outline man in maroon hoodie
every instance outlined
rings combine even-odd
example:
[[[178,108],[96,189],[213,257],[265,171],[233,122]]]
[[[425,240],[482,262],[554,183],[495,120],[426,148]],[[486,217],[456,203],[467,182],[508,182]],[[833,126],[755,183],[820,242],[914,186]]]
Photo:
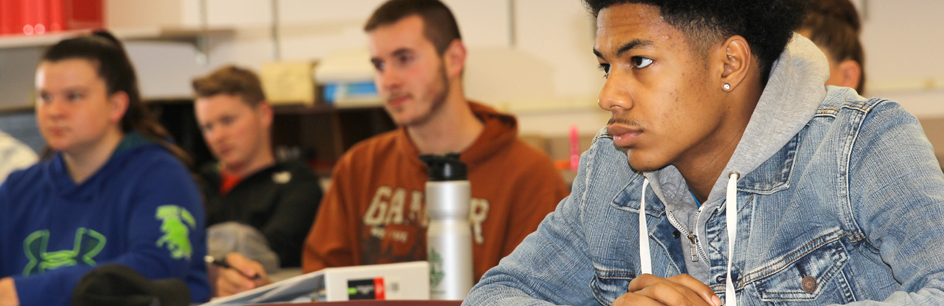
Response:
[[[302,262],[305,273],[330,267],[426,260],[426,241],[425,186],[428,168],[417,158],[422,154],[440,154],[461,151],[461,160],[468,165],[471,188],[470,224],[472,228],[474,276],[476,280],[518,245],[569,192],[548,156],[518,139],[516,121],[513,116],[499,113],[490,107],[470,101],[464,96],[462,78],[467,52],[450,9],[437,0],[390,0],[377,9],[365,25],[372,62],[376,68],[375,81],[387,112],[401,128],[366,140],[352,147],[339,161],[334,170],[332,184],[324,198],[304,248]],[[240,292],[264,284],[265,280],[253,281],[241,275],[254,275],[260,268],[236,258],[235,265],[248,267],[241,274],[231,271],[217,283],[222,295]]]

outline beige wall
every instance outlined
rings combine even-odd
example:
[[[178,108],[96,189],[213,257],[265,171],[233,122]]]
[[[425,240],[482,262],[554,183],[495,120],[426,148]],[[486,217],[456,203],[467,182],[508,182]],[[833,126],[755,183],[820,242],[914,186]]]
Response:
[[[527,134],[565,135],[572,124],[587,134],[602,127],[607,116],[595,107],[596,96],[603,80],[592,53],[594,23],[579,0],[444,0],[455,12],[470,52],[466,84],[468,96],[520,115],[520,129]],[[944,1],[934,0],[893,1],[881,0],[861,0],[868,8],[862,35],[866,51],[870,94],[892,98],[920,118],[944,118],[944,61],[940,57],[940,50],[944,50],[944,31],[940,18],[944,13]],[[235,28],[235,36],[212,39],[208,64],[199,63],[192,45],[182,43],[128,42],[128,48],[141,76],[143,93],[147,96],[186,96],[190,94],[187,79],[222,65],[232,63],[256,68],[277,58],[271,32],[273,0],[205,0],[208,26]],[[382,0],[280,0],[278,10],[281,37],[279,58],[287,60],[316,60],[335,50],[347,50],[366,47],[366,37],[360,28],[365,19]],[[107,23],[114,28],[158,25],[190,27],[201,25],[201,0],[107,0]],[[0,49],[0,87],[0,106],[27,103],[33,71],[35,63],[18,59],[38,56],[38,50],[31,54]]]

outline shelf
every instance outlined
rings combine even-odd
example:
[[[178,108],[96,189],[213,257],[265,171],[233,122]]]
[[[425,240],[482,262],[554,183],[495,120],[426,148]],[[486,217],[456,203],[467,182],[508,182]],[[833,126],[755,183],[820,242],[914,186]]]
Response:
[[[327,114],[339,112],[370,110],[380,109],[382,106],[378,104],[371,104],[347,106],[338,107],[333,105],[319,103],[314,105],[302,104],[273,104],[273,112],[280,115],[287,114],[298,114],[302,115],[307,114]]]
[[[398,128],[380,106],[373,106],[338,108],[331,105],[321,104],[312,105],[292,104],[290,105],[274,105],[273,110],[275,117],[271,128],[272,144],[275,151],[295,151],[300,153],[302,158],[306,159],[316,172],[323,177],[330,176],[331,170],[336,160],[349,148],[359,141]],[[171,97],[161,100],[149,100],[147,104],[177,141],[179,145],[192,154],[193,158],[197,165],[209,162],[213,159],[203,139],[194,114],[193,98],[179,97]]]
[[[281,103],[273,104],[271,103],[274,115],[309,115],[330,114],[343,112],[382,110],[382,105],[376,104],[350,105],[338,107],[330,104],[318,103],[314,104],[294,103]],[[185,104],[190,105],[194,102],[194,97],[180,96],[169,96],[165,97],[144,97],[144,103],[150,105],[168,105]],[[21,111],[25,109],[32,109],[31,105],[19,107],[0,108],[0,113],[14,111]]]
[[[213,36],[233,36],[234,30],[226,28],[204,28],[162,27],[138,27],[130,28],[107,29],[121,41],[167,41],[191,44],[197,51],[197,62],[203,64],[208,63],[209,46],[208,37]],[[40,35],[6,35],[0,36],[0,49],[31,48],[38,48],[52,45],[64,39],[90,33],[92,30],[80,30],[49,33]]]
[[[230,35],[235,32],[231,29],[213,28],[208,29],[188,28],[148,27],[135,28],[107,29],[118,38],[122,40],[133,41],[178,41],[192,43],[197,46],[196,40],[202,37],[220,35]],[[92,30],[77,30],[73,31],[56,32],[39,35],[8,35],[0,36],[0,49],[17,48],[40,47],[48,46],[54,44],[63,39],[89,33]]]
[[[279,115],[307,115],[330,114],[340,112],[382,110],[382,104],[377,104],[347,105],[339,107],[330,104],[318,103],[313,104],[295,103],[270,103],[274,114]],[[182,96],[154,96],[150,97],[144,97],[145,104],[152,105],[167,105],[186,104],[191,105],[194,101],[194,97]],[[32,106],[17,106],[19,107],[0,108],[0,113],[7,111],[20,111],[26,109],[32,109]]]
[[[12,106],[0,107],[0,115],[5,114],[17,113],[32,112],[34,111],[34,107],[31,105],[24,105],[20,106]]]

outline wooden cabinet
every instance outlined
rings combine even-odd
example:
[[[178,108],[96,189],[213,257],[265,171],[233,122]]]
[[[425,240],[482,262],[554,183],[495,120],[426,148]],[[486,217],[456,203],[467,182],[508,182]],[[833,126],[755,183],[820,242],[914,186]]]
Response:
[[[297,149],[304,158],[308,159],[317,173],[329,175],[332,167],[337,160],[345,151],[358,142],[378,134],[396,129],[396,125],[382,107],[378,106],[371,107],[339,108],[328,105],[321,104],[313,106],[291,105],[282,105],[274,107],[276,119],[272,127],[273,145],[278,155],[280,150],[287,150],[291,152]]]
[[[313,106],[297,105],[277,105],[273,107],[275,116],[272,129],[273,148],[278,158],[298,158],[306,160],[321,177],[329,176],[335,162],[345,151],[358,142],[378,134],[396,129],[395,125],[382,107],[337,108],[331,105],[317,104]],[[192,100],[161,100],[149,102],[149,106],[154,110],[162,123],[174,137],[178,144],[192,154],[196,166],[211,162],[213,158],[204,141],[195,119]]]

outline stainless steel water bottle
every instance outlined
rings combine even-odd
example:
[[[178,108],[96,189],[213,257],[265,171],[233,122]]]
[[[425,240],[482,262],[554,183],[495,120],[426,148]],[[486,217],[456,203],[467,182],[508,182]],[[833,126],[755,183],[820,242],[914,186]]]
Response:
[[[430,290],[431,298],[437,300],[462,300],[466,298],[473,285],[472,237],[469,221],[470,195],[470,186],[467,176],[466,165],[460,161],[458,153],[445,155],[421,155],[420,159],[427,164],[429,177],[426,186],[426,208],[429,219],[427,231],[427,253],[430,266]]]

